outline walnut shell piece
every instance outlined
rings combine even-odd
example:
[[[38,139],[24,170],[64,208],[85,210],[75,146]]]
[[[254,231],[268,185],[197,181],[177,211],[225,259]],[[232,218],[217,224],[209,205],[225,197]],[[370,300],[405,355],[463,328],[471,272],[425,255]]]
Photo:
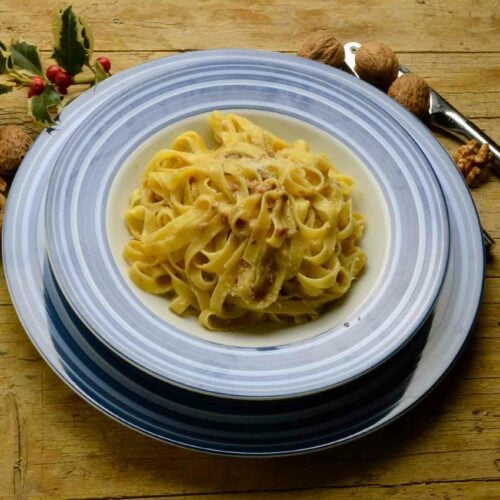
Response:
[[[360,78],[384,91],[388,89],[392,82],[397,78],[399,70],[399,62],[395,53],[387,46],[378,42],[367,42],[360,47],[356,52],[355,59],[355,70]]]
[[[469,187],[474,188],[478,186],[489,178],[493,164],[493,156],[489,149],[489,145],[485,143],[480,146],[476,140],[472,139],[464,145],[460,146],[454,154],[453,158],[458,168],[463,175]]]
[[[430,88],[427,84],[424,79],[412,73],[407,73],[396,79],[389,88],[388,95],[394,99],[400,104],[417,116],[422,119],[428,115],[430,104]]]
[[[344,63],[345,54],[343,45],[331,34],[326,32],[316,32],[307,38],[300,48],[297,54],[302,57],[308,58],[340,69]]]
[[[24,157],[27,153],[32,144],[32,140],[28,134],[20,127],[16,125],[8,125],[0,127],[0,174],[5,175],[13,175]]]

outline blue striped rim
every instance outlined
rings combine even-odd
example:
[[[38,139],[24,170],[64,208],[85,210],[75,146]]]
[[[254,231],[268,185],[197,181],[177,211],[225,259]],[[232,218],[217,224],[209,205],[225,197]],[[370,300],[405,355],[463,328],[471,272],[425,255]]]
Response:
[[[79,125],[81,114],[93,112],[91,96],[87,93],[72,104],[62,116],[63,127],[50,135],[44,132],[34,145],[19,171],[10,192],[3,232],[3,259],[9,289],[22,323],[41,354],[64,381],[89,402],[119,421],[146,434],[171,443],[209,452],[250,456],[289,454],[315,450],[354,439],[383,426],[410,408],[442,378],[462,349],[475,318],[481,295],[484,270],[484,256],[477,214],[467,188],[448,156],[428,131],[421,129],[413,136],[439,175],[450,213],[452,253],[446,277],[428,332],[422,330],[399,354],[363,380],[322,394],[299,399],[265,402],[231,401],[194,394],[161,382],[129,366],[103,346],[82,325],[60,295],[50,273],[46,256],[42,214],[44,209],[46,191],[54,160],[66,139]],[[115,86],[112,78],[98,92],[111,91]],[[394,109],[396,118],[411,119],[403,110]]]
[[[343,74],[298,58],[265,55],[249,52],[228,55],[216,51],[184,58],[181,67],[174,58],[165,59],[156,76],[137,77],[112,98],[103,99],[98,111],[82,124],[63,147],[50,188],[47,218],[49,249],[52,264],[62,290],[83,321],[111,347],[131,362],[170,382],[220,395],[246,397],[281,397],[313,392],[345,382],[376,366],[403,345],[426,317],[437,297],[446,265],[448,248],[448,231],[445,207],[438,184],[425,156],[408,135],[421,124],[405,123],[408,133],[387,113],[387,97]],[[110,253],[104,221],[106,202],[112,180],[123,161],[139,143],[156,131],[184,117],[210,110],[215,107],[263,109],[295,116],[339,138],[371,167],[390,203],[393,241],[386,282],[357,313],[364,318],[349,329],[349,336],[342,344],[331,340],[342,332],[342,327],[334,328],[312,339],[266,351],[218,345],[191,336],[159,319],[140,302],[120,276]]]

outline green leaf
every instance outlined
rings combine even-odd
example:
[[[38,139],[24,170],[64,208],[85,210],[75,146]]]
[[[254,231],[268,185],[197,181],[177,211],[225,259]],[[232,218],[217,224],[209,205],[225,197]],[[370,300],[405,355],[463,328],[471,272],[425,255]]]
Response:
[[[90,28],[85,21],[74,13],[71,6],[65,9],[57,11],[53,20],[52,30],[54,41],[54,50],[52,56],[62,68],[73,75],[80,73],[84,64],[88,63],[93,51],[93,38]]]
[[[99,61],[95,61],[94,67],[95,75],[95,83],[97,84],[106,79],[110,77],[111,75],[105,71],[103,67]]]
[[[0,73],[9,74],[14,68],[11,54],[7,47],[4,43],[0,41]]]
[[[33,97],[28,100],[28,106],[29,114],[38,122],[46,126],[54,125],[55,119],[62,107],[61,102],[61,96],[57,91],[53,85],[49,84],[45,88],[42,94]]]
[[[13,86],[3,85],[5,84],[0,84],[0,95],[5,94],[11,91],[14,87]]]
[[[93,35],[90,27],[86,21],[82,17],[78,17],[80,28],[80,34],[82,38],[82,42],[86,52],[86,59],[85,64],[89,64],[92,57],[93,51]]]
[[[14,69],[21,71],[30,75],[38,75],[43,76],[42,64],[41,63],[37,47],[24,41],[16,41],[11,44],[10,50],[12,57]]]

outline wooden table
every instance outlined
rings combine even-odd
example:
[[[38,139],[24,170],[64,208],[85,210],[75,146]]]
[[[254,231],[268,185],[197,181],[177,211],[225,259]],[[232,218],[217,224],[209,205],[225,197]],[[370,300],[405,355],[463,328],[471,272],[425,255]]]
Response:
[[[473,192],[484,225],[499,242],[488,263],[485,291],[479,321],[463,357],[440,387],[414,410],[387,428],[352,444],[311,455],[277,459],[241,459],[216,457],[181,449],[154,441],[112,421],[71,392],[41,359],[20,326],[1,273],[0,288],[0,498],[193,498],[242,499],[253,497],[278,499],[377,498],[390,494],[394,498],[500,498],[500,178],[494,177]],[[364,0],[345,2],[314,0],[207,1],[125,0],[101,1],[77,0],[72,4],[90,23],[94,32],[96,53],[111,57],[114,71],[180,51],[237,46],[295,53],[307,33],[320,28],[331,28],[343,42],[381,40],[396,50],[401,62],[419,74],[492,137],[500,141],[500,31],[498,2],[490,0],[476,2],[461,0],[389,0],[368,6]],[[57,2],[28,0],[2,0],[0,7],[0,39],[6,41],[18,35],[40,45],[46,58],[50,55],[50,13]],[[17,123],[36,133],[26,113],[23,90],[0,99],[0,124]],[[443,139],[451,152],[458,143]]]

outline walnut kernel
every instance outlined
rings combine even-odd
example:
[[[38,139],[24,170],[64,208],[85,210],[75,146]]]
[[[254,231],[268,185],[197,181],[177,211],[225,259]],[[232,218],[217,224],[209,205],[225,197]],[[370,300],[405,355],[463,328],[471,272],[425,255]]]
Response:
[[[308,58],[338,68],[343,67],[345,54],[343,45],[331,34],[324,32],[316,32],[306,39],[297,54],[302,57]]]
[[[491,172],[493,161],[493,156],[489,149],[489,144],[481,144],[481,147],[476,140],[472,139],[464,145],[460,146],[454,154],[453,158],[458,168],[464,176],[469,187],[473,188],[478,186],[488,178]]]

